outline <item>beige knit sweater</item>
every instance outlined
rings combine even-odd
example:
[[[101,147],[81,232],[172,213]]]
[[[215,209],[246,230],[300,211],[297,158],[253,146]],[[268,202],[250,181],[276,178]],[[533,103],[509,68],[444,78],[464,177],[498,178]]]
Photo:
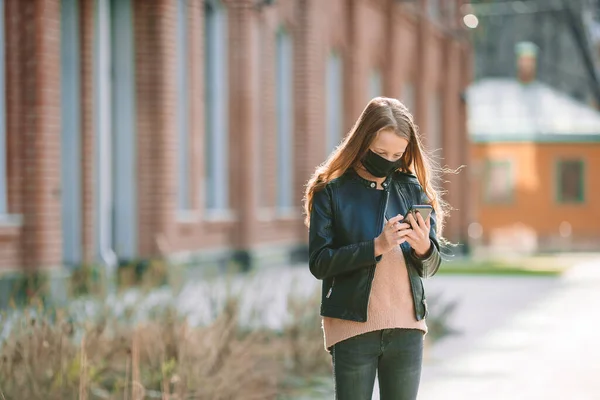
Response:
[[[426,336],[428,330],[425,318],[417,322],[406,263],[402,251],[398,245],[382,257],[375,269],[375,273],[368,305],[368,316],[366,322],[358,322],[328,317],[322,317],[322,327],[324,335],[324,343],[326,349],[341,341],[360,334],[377,330],[396,328],[408,328],[421,329]]]

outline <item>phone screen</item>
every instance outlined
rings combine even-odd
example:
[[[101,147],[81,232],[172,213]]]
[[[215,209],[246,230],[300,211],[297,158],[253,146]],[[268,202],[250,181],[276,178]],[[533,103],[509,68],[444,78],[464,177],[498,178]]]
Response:
[[[432,209],[432,207],[428,205],[413,205],[408,211],[406,216],[403,221],[404,222],[409,223],[408,216],[408,215],[412,213],[416,220],[416,212],[418,211],[421,215],[425,222],[431,213]]]

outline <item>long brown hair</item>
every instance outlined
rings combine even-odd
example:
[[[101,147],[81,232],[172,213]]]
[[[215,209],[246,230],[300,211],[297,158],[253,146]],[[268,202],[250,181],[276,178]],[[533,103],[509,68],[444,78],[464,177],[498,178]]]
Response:
[[[314,193],[321,190],[332,180],[341,176],[351,167],[357,164],[368,150],[376,136],[382,129],[391,129],[399,136],[408,141],[408,146],[402,157],[402,162],[399,171],[416,175],[436,213],[437,233],[441,240],[448,205],[441,197],[442,191],[433,183],[439,181],[439,175],[444,172],[424,148],[418,129],[409,110],[397,99],[382,97],[376,97],[370,101],[350,131],[339,146],[332,152],[325,162],[318,166],[306,186],[304,202],[305,224],[308,228],[310,221],[310,215]]]

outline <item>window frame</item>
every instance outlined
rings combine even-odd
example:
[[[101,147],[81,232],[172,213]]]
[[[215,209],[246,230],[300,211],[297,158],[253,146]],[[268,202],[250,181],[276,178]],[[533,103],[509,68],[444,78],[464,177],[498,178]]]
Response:
[[[582,158],[570,157],[562,157],[555,160],[554,165],[554,195],[556,203],[562,205],[574,205],[585,204],[586,200],[586,173],[587,169],[586,160]],[[576,200],[566,200],[563,198],[562,187],[562,173],[561,166],[568,163],[575,163],[581,166],[581,173],[579,179],[580,189],[581,189]]]
[[[228,81],[229,77],[228,10],[225,4],[219,0],[206,0],[203,7],[204,27],[204,122],[205,126],[204,167],[204,182],[202,186],[203,202],[208,219],[215,219],[228,218],[231,212],[230,186],[229,143],[229,88]],[[210,7],[212,10],[211,21],[207,12]],[[213,29],[212,35],[209,36],[209,29]]]
[[[515,201],[515,162],[513,159],[505,158],[499,159],[486,159],[485,161],[483,178],[484,188],[483,192],[484,196],[484,201],[486,205],[499,205],[497,206],[506,205],[512,205]],[[508,166],[508,175],[506,185],[508,192],[507,201],[501,201],[493,200],[490,196],[490,172],[494,166]]]
[[[368,78],[368,97],[369,95],[368,101],[372,100],[372,99],[383,95],[383,79],[380,68],[372,68],[369,73]]]
[[[178,105],[176,110],[178,147],[177,151],[178,155],[177,160],[177,207],[179,211],[187,211],[193,208],[190,183],[191,164],[190,145],[189,92],[188,86],[189,80],[189,70],[188,66],[189,56],[188,48],[189,40],[187,15],[188,7],[188,0],[177,0],[176,49],[177,89],[177,103]]]
[[[343,130],[344,114],[344,85],[343,80],[344,60],[339,51],[332,50],[327,57],[326,66],[326,83],[325,87],[326,95],[326,150],[327,155],[333,151],[343,138],[344,134]]]
[[[276,31],[275,42],[275,91],[276,113],[276,168],[277,172],[276,179],[276,207],[279,214],[286,214],[294,208],[293,192],[294,188],[294,82],[294,40],[291,31],[284,26],[280,26]]]
[[[401,90],[399,99],[407,108],[410,113],[415,117],[416,103],[416,85],[414,84],[414,80],[408,80],[404,82]]]

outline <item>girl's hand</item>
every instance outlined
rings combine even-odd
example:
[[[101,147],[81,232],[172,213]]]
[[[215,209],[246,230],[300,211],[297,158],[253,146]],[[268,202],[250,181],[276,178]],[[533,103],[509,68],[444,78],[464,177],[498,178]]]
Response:
[[[382,232],[375,240],[375,255],[376,257],[389,251],[395,246],[399,245],[407,240],[407,236],[413,231],[408,223],[399,223],[403,219],[403,215],[397,215],[386,222],[386,223]]]
[[[412,227],[411,232],[406,236],[406,240],[411,246],[418,257],[424,257],[429,251],[432,245],[429,237],[430,229],[430,220],[429,216],[425,222],[420,213],[416,211],[417,218],[416,219],[412,213],[407,217]]]

